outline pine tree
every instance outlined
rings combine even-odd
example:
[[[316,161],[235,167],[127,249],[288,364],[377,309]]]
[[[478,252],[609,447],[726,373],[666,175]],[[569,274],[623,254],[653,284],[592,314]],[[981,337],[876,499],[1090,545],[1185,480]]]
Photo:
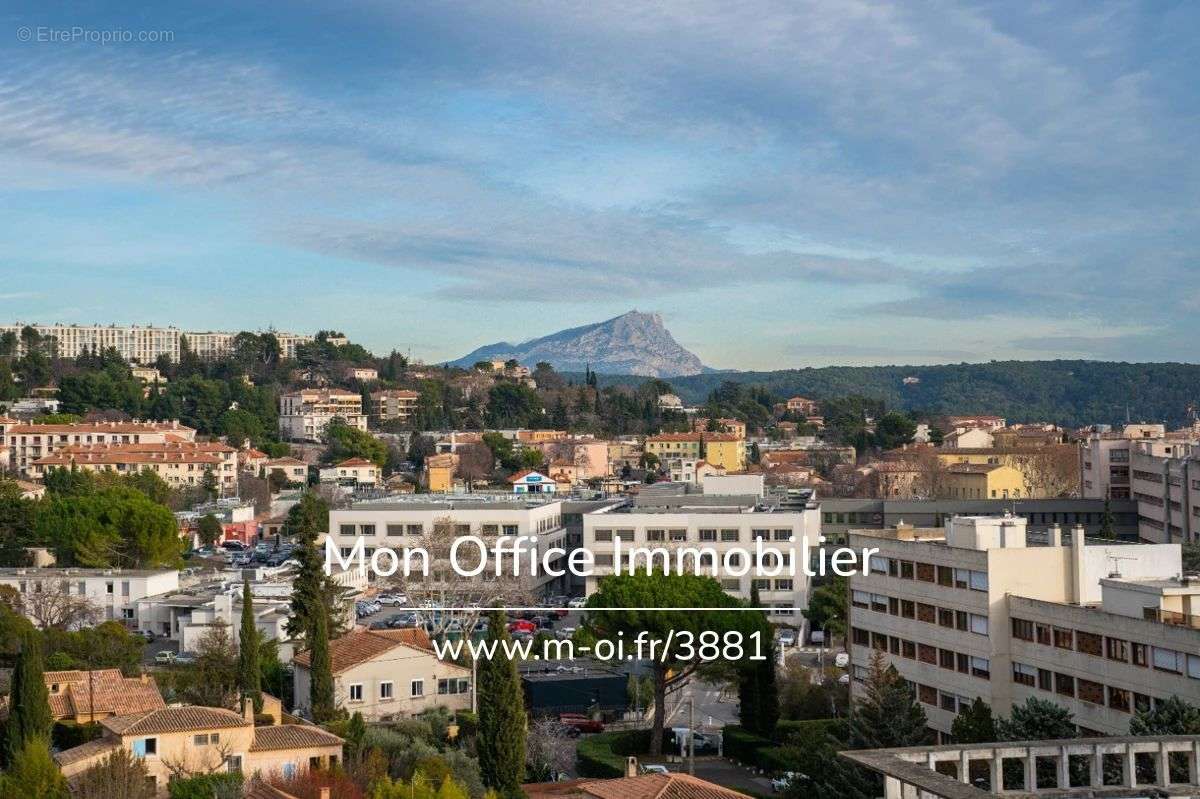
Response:
[[[997,740],[997,731],[991,708],[981,698],[977,697],[966,710],[961,712],[953,721],[951,735],[956,742],[966,744],[992,742]]]
[[[1110,539],[1116,539],[1116,535],[1114,523],[1114,518],[1110,508],[1110,502],[1107,496],[1104,502],[1103,511],[1099,533],[1099,538]]]
[[[347,729],[345,740],[345,757],[347,762],[353,766],[360,764],[363,756],[366,731],[364,719],[360,711],[356,711],[351,717]]]
[[[52,758],[48,738],[33,737],[26,740],[23,746],[17,751],[5,773],[0,775],[0,799],[27,799],[32,796],[41,799],[70,799],[66,780]]]
[[[319,724],[335,718],[336,710],[330,652],[329,649],[327,616],[323,608],[318,608],[312,615],[314,626],[309,640],[310,664],[310,704],[312,719]]]
[[[479,729],[477,739],[478,759],[484,785],[497,791],[502,797],[515,799],[523,795],[520,786],[523,780],[526,750],[526,722],[523,695],[515,663],[504,655],[504,642],[509,640],[505,616],[500,610],[493,610],[488,615],[489,640],[498,642],[494,657],[481,660],[477,667],[477,692],[479,712]]]
[[[1155,703],[1153,710],[1136,712],[1130,722],[1130,734],[1137,736],[1184,735],[1200,735],[1200,709],[1176,696],[1172,696],[1164,700]]]
[[[48,701],[48,695],[43,676],[44,670],[40,636],[35,632],[27,631],[22,638],[22,646],[12,673],[9,704],[9,715],[4,728],[4,745],[5,763],[11,765],[28,741],[35,739],[49,739],[53,722]]]
[[[253,604],[249,581],[244,580],[243,590],[238,662],[239,682],[242,698],[250,698],[253,702],[255,712],[260,713],[263,707],[262,688],[261,684],[262,678],[259,659],[259,635],[256,627]]]
[[[1064,739],[1076,737],[1077,731],[1072,712],[1052,701],[1029,697],[1023,705],[1014,705],[1010,718],[998,720],[996,725],[998,739],[1008,741]]]

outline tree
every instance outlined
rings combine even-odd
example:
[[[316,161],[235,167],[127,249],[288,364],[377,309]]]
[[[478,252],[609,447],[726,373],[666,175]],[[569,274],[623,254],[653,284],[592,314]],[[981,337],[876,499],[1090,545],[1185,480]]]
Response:
[[[572,740],[570,733],[574,732],[557,720],[547,718],[539,721],[530,726],[527,743],[526,777],[531,782],[552,782],[557,780],[559,774],[569,773],[576,761],[576,742]]]
[[[9,699],[9,712],[4,728],[4,762],[11,768],[26,745],[32,741],[49,740],[53,723],[48,700],[48,693],[43,677],[44,667],[40,636],[28,630],[22,638],[20,651],[13,669]]]
[[[72,792],[74,799],[153,799],[156,791],[147,780],[149,775],[144,759],[136,757],[128,750],[120,748],[74,778]]]
[[[24,613],[41,629],[53,628],[66,629],[75,629],[95,624],[102,616],[101,609],[85,596],[71,593],[61,581],[56,580],[49,582],[42,582],[37,590],[19,594],[17,598]]]
[[[846,577],[832,576],[830,581],[814,589],[810,597],[808,607],[802,610],[803,615],[809,620],[812,629],[825,631],[827,638],[844,637],[846,629],[846,601],[848,589]]]
[[[541,400],[535,391],[524,384],[505,381],[498,383],[489,390],[485,419],[489,428],[502,429],[539,427],[542,421],[543,407]]]
[[[239,635],[238,666],[239,684],[242,699],[251,698],[256,713],[262,712],[263,704],[261,683],[262,677],[259,660],[259,633],[256,627],[252,596],[249,581],[245,580],[243,586],[241,620]]]
[[[25,498],[24,493],[18,484],[11,480],[2,480],[0,484],[0,566],[27,566],[28,556],[24,548],[33,544],[35,528],[35,517],[39,504],[34,500]]]
[[[766,615],[762,614],[760,620],[760,630],[768,644],[764,644],[763,659],[755,660],[747,658],[738,664],[739,710],[739,719],[742,727],[753,733],[769,738],[773,735],[779,716],[779,699],[776,679],[774,642]],[[761,607],[757,585],[753,586],[751,593],[751,607]]]
[[[422,468],[424,463],[425,458],[436,453],[436,444],[431,437],[422,435],[413,435],[410,440],[409,446],[406,455],[407,459],[412,462],[418,470]]]
[[[491,451],[485,444],[471,444],[458,448],[457,453],[459,459],[456,469],[457,474],[466,480],[468,490],[472,489],[475,482],[486,480],[491,474],[494,467],[494,459]]]
[[[885,414],[877,421],[874,436],[874,442],[877,447],[885,450],[894,449],[911,442],[916,431],[916,424],[908,415],[893,411]]]
[[[346,761],[354,767],[361,765],[365,754],[364,747],[366,732],[365,721],[360,711],[355,711],[348,722],[345,738],[344,753]]]
[[[643,570],[631,574],[612,575],[601,578],[598,591],[587,602],[591,607],[622,608],[615,611],[587,612],[582,623],[583,633],[612,641],[624,635],[629,641],[643,633],[648,646],[656,646],[652,673],[655,689],[654,729],[651,735],[651,754],[661,754],[663,725],[667,694],[685,685],[699,665],[680,644],[682,630],[697,636],[708,631],[722,635],[732,629],[748,634],[753,626],[748,615],[725,609],[740,606],[738,600],[726,594],[717,581],[711,578],[673,572],[669,574],[653,573]],[[703,611],[675,609],[710,608]]]
[[[1076,737],[1076,728],[1071,711],[1051,701],[1031,697],[1022,705],[1014,705],[1010,718],[997,720],[996,727],[998,740],[1010,741],[1063,739]]]
[[[955,741],[963,744],[992,742],[997,740],[997,733],[996,726],[990,706],[984,702],[981,698],[977,697],[966,710],[961,712],[953,721],[951,735]]]
[[[524,777],[526,752],[526,723],[523,694],[515,663],[505,655],[505,644],[509,639],[506,616],[500,610],[493,610],[488,615],[488,637],[497,647],[493,657],[481,659],[477,666],[477,688],[479,700],[479,733],[477,739],[478,758],[484,784],[506,798],[519,799],[523,794],[520,787]]]
[[[168,785],[168,799],[242,799],[244,776],[237,772],[224,772],[215,770],[208,773],[202,773],[173,778]],[[215,768],[220,768],[220,763]]]
[[[0,799],[27,799],[32,796],[41,799],[70,799],[67,782],[51,756],[48,737],[34,737],[26,740],[9,762],[6,773],[0,775]]]
[[[209,501],[217,499],[220,495],[220,485],[212,467],[205,469],[200,485],[202,491]]]
[[[362,458],[370,461],[381,468],[387,460],[387,448],[385,444],[366,431],[350,425],[340,418],[335,417],[329,421],[323,433],[327,447],[325,458],[334,464],[350,458]]]
[[[323,606],[318,606],[311,614],[311,633],[307,641],[310,654],[310,708],[313,721],[319,723],[327,722],[334,718],[337,711],[335,699],[331,659],[328,636],[328,617]]]
[[[1111,511],[1109,498],[1105,497],[1099,533],[1099,537],[1106,539],[1116,539],[1116,535],[1114,517]]]
[[[1172,696],[1164,700],[1158,701],[1152,710],[1138,711],[1130,720],[1130,734],[1138,736],[1189,735],[1200,735],[1200,709],[1188,703],[1177,696]]]
[[[197,535],[202,546],[213,546],[219,541],[224,532],[223,527],[220,522],[213,514],[209,513],[201,517],[197,526]]]
[[[188,698],[195,704],[234,709],[238,706],[239,682],[238,655],[233,644],[228,625],[221,623],[209,628],[197,641],[195,662],[191,667],[192,683],[185,692]]]

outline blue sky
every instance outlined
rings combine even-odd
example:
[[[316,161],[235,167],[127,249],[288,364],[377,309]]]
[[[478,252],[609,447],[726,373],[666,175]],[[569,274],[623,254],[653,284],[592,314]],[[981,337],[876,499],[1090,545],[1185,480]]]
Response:
[[[331,4],[39,3],[0,12],[0,294],[9,316],[26,321],[173,323],[190,328],[340,329],[379,352],[395,347],[432,362],[459,356],[485,342],[528,338],[637,309],[660,312],[677,338],[712,366],[738,368],[1066,357],[1196,361],[1200,329],[1198,111],[1200,5],[1192,3],[1041,3],[696,2],[685,3],[337,3]],[[97,43],[102,31],[170,32],[171,41]],[[48,41],[77,26],[83,38]]]

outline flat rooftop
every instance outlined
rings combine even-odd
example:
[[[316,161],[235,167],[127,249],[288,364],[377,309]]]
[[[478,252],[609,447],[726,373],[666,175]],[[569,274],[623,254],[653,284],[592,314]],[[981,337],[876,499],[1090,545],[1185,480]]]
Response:
[[[29,578],[97,577],[107,576],[116,577],[145,577],[159,575],[167,573],[177,573],[176,569],[165,568],[151,569],[139,569],[59,567],[0,567],[0,578],[24,577]]]
[[[507,494],[500,495],[478,494],[467,495],[446,495],[431,499],[429,495],[404,495],[356,501],[349,504],[349,509],[356,510],[385,511],[394,510],[413,511],[466,510],[487,510],[491,509],[512,510],[523,510],[539,508],[564,501],[551,495],[544,499],[537,498],[529,499],[525,495]]]

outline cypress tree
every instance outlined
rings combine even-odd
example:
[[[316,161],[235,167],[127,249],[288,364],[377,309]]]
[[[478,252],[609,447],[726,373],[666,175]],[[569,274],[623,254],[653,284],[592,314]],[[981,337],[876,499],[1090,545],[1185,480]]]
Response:
[[[5,773],[0,773],[0,799],[25,799],[30,796],[39,799],[70,799],[67,782],[52,757],[48,739],[35,737],[27,740],[11,761]]]
[[[15,664],[11,680],[9,712],[4,731],[4,747],[5,763],[11,766],[28,741],[36,739],[49,740],[53,723],[48,702],[48,693],[43,676],[44,670],[40,636],[36,632],[28,631],[22,637],[22,645]]]
[[[516,799],[523,796],[520,786],[523,780],[526,751],[526,721],[523,696],[515,663],[505,655],[504,644],[509,640],[506,617],[500,610],[493,610],[488,615],[488,638],[497,645],[492,657],[480,660],[477,669],[477,704],[479,708],[479,726],[477,740],[478,758],[484,786],[495,790],[501,797]]]
[[[238,659],[239,685],[243,699],[248,698],[252,699],[256,713],[260,713],[263,707],[262,690],[262,678],[259,659],[259,635],[255,624],[253,602],[248,580],[244,580],[243,589],[241,623],[239,634],[239,655]]]
[[[990,706],[983,702],[978,696],[967,709],[961,712],[953,721],[951,733],[954,740],[963,744],[992,742],[998,740],[995,721]]]
[[[761,618],[758,630],[762,634],[764,642],[762,649],[763,660],[743,659],[738,673],[739,719],[742,727],[748,731],[768,738],[773,735],[779,715],[779,705],[776,672],[776,651],[771,628],[764,613]],[[762,607],[757,586],[752,586],[750,603],[752,607]]]
[[[312,616],[314,628],[309,639],[310,665],[310,705],[313,722],[321,723],[331,720],[336,715],[336,708],[328,636],[328,626],[327,617],[323,607],[318,606]]]
[[[739,724],[748,732],[756,733],[760,725],[759,718],[760,700],[758,679],[760,674],[751,661],[744,660],[738,671]],[[760,607],[759,589],[752,582],[750,603],[751,607]]]

